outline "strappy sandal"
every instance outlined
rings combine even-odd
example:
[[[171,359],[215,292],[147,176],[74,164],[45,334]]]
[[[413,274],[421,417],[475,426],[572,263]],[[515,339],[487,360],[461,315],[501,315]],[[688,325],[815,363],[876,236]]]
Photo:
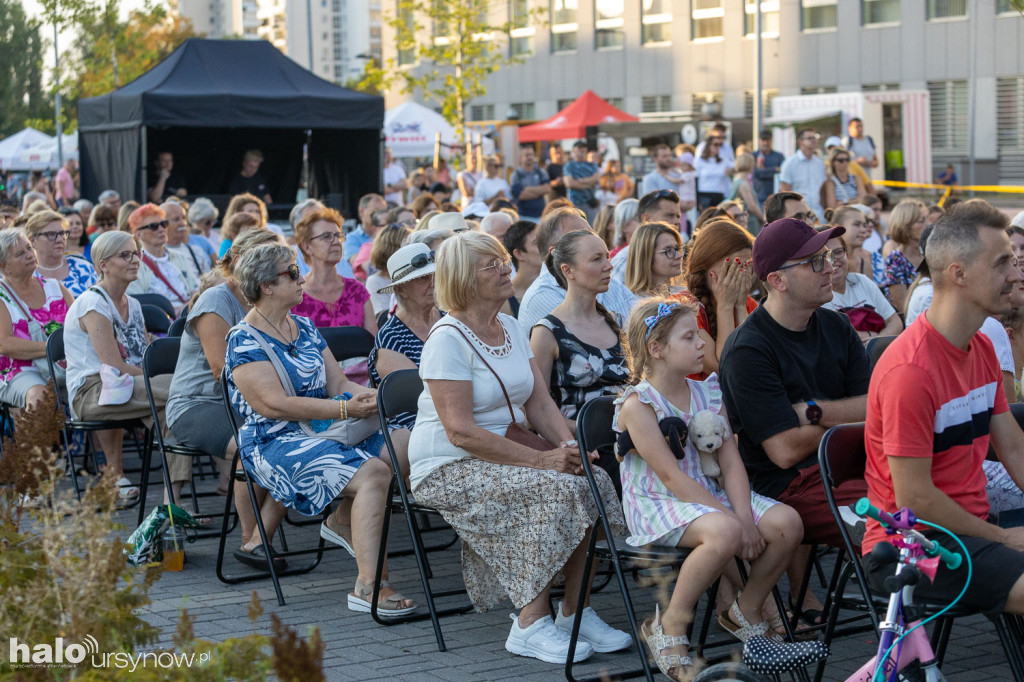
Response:
[[[382,597],[378,603],[377,610],[379,616],[386,618],[403,616],[413,613],[418,607],[414,604],[408,607],[399,606],[408,599],[401,594],[397,592],[386,597]],[[372,606],[373,586],[361,584],[357,579],[354,588],[353,593],[348,595],[348,609],[357,612],[371,613]],[[390,582],[381,580],[381,588],[390,587]]]
[[[747,642],[751,637],[761,636],[773,641],[782,642],[783,638],[776,633],[770,631],[768,622],[763,621],[756,624],[751,624],[742,613],[738,606],[738,602],[734,600],[727,613],[719,615],[717,620],[720,627],[731,634],[742,642]]]
[[[645,620],[641,626],[641,634],[648,649],[649,657],[657,666],[662,673],[676,682],[688,682],[694,679],[696,671],[693,659],[689,656],[681,656],[677,654],[662,654],[661,651],[681,645],[689,647],[690,642],[687,636],[671,636],[664,633],[660,618],[660,605],[656,605],[656,611],[653,621]]]

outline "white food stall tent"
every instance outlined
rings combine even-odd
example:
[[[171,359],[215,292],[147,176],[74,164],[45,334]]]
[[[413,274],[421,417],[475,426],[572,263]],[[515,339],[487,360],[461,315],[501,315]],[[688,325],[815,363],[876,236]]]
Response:
[[[56,171],[62,164],[55,138],[21,151],[17,156],[15,163],[10,167],[20,170],[45,170]],[[79,155],[78,135],[77,131],[70,134],[61,136],[63,161],[70,159],[78,161]]]
[[[385,112],[384,125],[387,146],[395,158],[415,158],[434,157],[436,135],[440,133],[441,155],[447,158],[458,144],[454,129],[440,114],[414,101],[408,101]]]

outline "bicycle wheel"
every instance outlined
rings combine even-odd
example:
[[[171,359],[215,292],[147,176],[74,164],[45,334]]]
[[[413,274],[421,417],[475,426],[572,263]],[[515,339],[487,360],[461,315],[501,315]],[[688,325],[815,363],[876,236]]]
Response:
[[[768,678],[750,671],[744,664],[737,662],[725,662],[705,668],[692,682],[767,682]]]

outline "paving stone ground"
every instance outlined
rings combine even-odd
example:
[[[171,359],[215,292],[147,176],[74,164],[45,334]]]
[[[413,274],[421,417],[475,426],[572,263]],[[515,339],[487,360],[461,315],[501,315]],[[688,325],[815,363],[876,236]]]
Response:
[[[187,547],[187,561],[182,572],[165,572],[149,593],[154,602],[144,609],[144,618],[161,629],[160,647],[170,647],[179,611],[185,607],[195,619],[195,630],[198,637],[219,641],[254,631],[246,613],[253,589],[262,601],[264,613],[255,626],[260,633],[269,634],[269,613],[274,613],[303,634],[317,626],[326,645],[323,668],[329,681],[391,679],[469,681],[565,679],[561,667],[511,655],[503,649],[510,624],[511,604],[485,613],[469,613],[440,620],[447,650],[439,652],[430,620],[384,627],[377,624],[366,614],[349,611],[345,599],[356,578],[355,561],[342,551],[327,551],[319,567],[307,574],[282,578],[286,606],[278,606],[270,579],[234,585],[222,584],[215,575],[218,540],[202,539]],[[956,621],[943,671],[949,680],[1012,680],[993,626],[981,616]],[[877,643],[872,633],[848,636],[835,642],[824,679],[843,680],[873,654]],[[633,649],[623,653],[599,654],[575,669],[578,677],[608,674],[634,669],[639,662]],[[414,557],[406,556],[391,559],[391,584],[423,606],[424,602]],[[461,587],[458,545],[429,555],[438,589]],[[621,594],[614,582],[593,597],[593,607],[613,626],[627,628]],[[284,526],[289,547],[314,547],[318,539],[318,526]],[[641,618],[653,614],[653,589],[639,588],[629,579],[630,590]],[[409,541],[403,518],[395,517],[390,546],[394,552],[409,548]],[[238,575],[250,570],[233,560],[229,552],[240,544],[237,528],[228,539],[225,572]],[[204,499],[206,511],[222,510],[223,497]],[[118,515],[125,526],[134,526],[135,510]],[[722,640],[724,634],[713,625],[710,638]],[[160,501],[155,492],[150,495],[150,507]],[[205,480],[199,486],[212,489],[214,482]],[[825,558],[826,569],[831,569],[831,558]]]

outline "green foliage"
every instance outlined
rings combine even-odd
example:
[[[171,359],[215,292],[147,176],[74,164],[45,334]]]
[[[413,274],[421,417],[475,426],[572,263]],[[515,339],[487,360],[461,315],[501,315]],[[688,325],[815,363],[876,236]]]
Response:
[[[132,654],[156,641],[159,631],[138,615],[141,608],[149,604],[148,591],[160,574],[161,566],[131,567],[122,553],[121,528],[112,521],[119,493],[113,480],[103,477],[86,492],[80,505],[68,491],[58,492],[57,483],[64,477],[56,441],[63,421],[51,391],[42,407],[17,417],[18,442],[6,440],[0,471],[0,632],[30,646],[51,644],[60,636],[68,644],[82,642],[88,634],[98,642],[101,655]],[[273,675],[286,682],[323,680],[322,665],[323,644],[315,628],[307,642],[271,614],[271,636],[256,632],[262,609],[254,591],[248,614],[254,633],[217,643],[195,639],[192,616],[183,609],[169,653],[196,657],[192,666],[140,666],[136,668],[105,665],[103,656],[89,656],[73,670],[77,680],[128,680],[147,682],[159,680],[214,682],[231,679],[261,682]],[[0,679],[51,680],[71,676],[69,669],[41,667],[15,668],[6,656],[0,656]]]
[[[0,0],[0,138],[17,132],[25,127],[27,118],[46,117],[49,106],[42,84],[44,42],[41,36],[39,21],[27,16],[20,0]]]
[[[1024,0],[1008,0],[1009,4],[1017,11],[1023,15],[1024,15]]]
[[[507,39],[514,26],[511,21],[493,21],[498,13],[506,17],[505,3],[493,3],[488,0],[397,0],[394,13],[385,13],[384,21],[394,33],[395,57],[389,57],[383,65],[369,64],[360,89],[385,91],[397,86],[404,93],[417,93],[425,99],[440,104],[444,118],[455,127],[457,135],[462,135],[465,124],[465,108],[470,101],[486,94],[486,81],[489,76],[504,67],[522,62],[523,57],[510,55]],[[525,22],[535,26],[542,23],[543,8],[525,10]]]

